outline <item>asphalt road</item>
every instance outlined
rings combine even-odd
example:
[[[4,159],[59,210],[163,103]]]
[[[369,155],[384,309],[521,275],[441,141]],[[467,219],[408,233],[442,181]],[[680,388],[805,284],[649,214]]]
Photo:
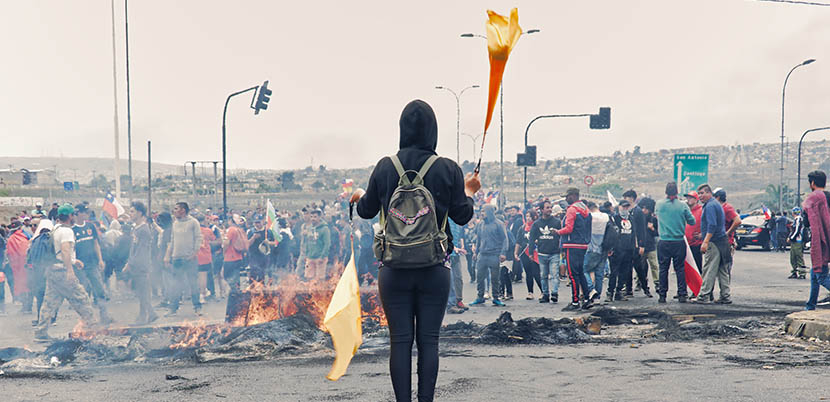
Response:
[[[618,309],[692,315],[712,314],[718,325],[744,325],[751,319],[755,329],[741,336],[702,336],[692,339],[654,338],[649,335],[654,326],[640,325],[603,326],[603,333],[593,342],[570,345],[489,345],[444,341],[436,400],[461,401],[499,401],[600,400],[641,401],[733,400],[744,401],[822,400],[826,393],[826,370],[830,362],[830,344],[792,338],[781,334],[782,315],[802,309],[810,287],[808,281],[786,279],[789,272],[787,254],[749,250],[737,252],[733,275],[733,306],[679,304],[672,300],[664,306],[638,293],[631,301],[615,303]],[[0,376],[0,392],[6,400],[164,400],[179,401],[233,400],[324,401],[335,400],[380,401],[393,400],[384,341],[380,339],[377,346],[360,350],[345,376],[335,383],[324,379],[332,360],[329,351],[256,362],[196,364],[192,363],[149,364],[137,363],[103,367],[64,367],[36,372],[10,373]],[[445,325],[460,320],[486,324],[494,321],[502,311],[510,311],[515,319],[544,316],[554,318],[571,317],[585,313],[561,313],[564,302],[554,305],[524,300],[524,286],[513,289],[516,297],[505,309],[484,304],[460,315],[446,315]],[[9,306],[10,316],[0,318],[0,347],[31,345],[30,317],[16,314],[17,307]],[[76,321],[75,315],[65,304],[57,326],[50,329],[54,337],[68,332]],[[128,322],[138,309],[133,302],[126,302],[113,306],[116,316]],[[223,305],[208,305],[206,320],[220,319]],[[465,282],[465,302],[474,299],[474,286]],[[560,299],[570,290],[561,288]]]

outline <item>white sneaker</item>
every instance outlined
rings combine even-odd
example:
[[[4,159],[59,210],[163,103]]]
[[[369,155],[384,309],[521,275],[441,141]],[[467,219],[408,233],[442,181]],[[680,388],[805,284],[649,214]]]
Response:
[[[490,296],[488,292],[485,292],[483,296],[484,299],[486,300],[490,298]]]
[[[531,292],[526,296],[526,300],[534,300],[535,297],[533,293]]]

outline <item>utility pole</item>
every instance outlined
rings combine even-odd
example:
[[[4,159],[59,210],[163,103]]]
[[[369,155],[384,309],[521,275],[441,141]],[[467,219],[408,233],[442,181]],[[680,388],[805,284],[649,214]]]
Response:
[[[125,40],[126,62],[126,77],[127,99],[127,123],[128,155],[128,174],[129,178],[128,199],[132,201],[133,188],[132,183],[133,183],[132,168],[131,137],[131,112],[130,89],[130,75],[129,52],[129,44],[128,13],[127,14],[128,6],[128,0],[125,0]],[[116,179],[120,181],[120,177]]]
[[[116,178],[115,182],[116,190],[116,198],[121,197],[120,172],[119,129],[118,108],[117,71],[116,62],[115,13],[114,7],[115,0],[111,0],[112,26],[112,44],[113,66],[113,84],[114,106],[114,173]]]
[[[227,171],[226,120],[228,104],[232,97],[251,91],[255,91],[261,86],[254,86],[244,90],[232,93],[226,99],[223,111],[222,124],[222,178],[223,200],[223,219],[227,220]],[[250,107],[254,109],[256,115],[261,110],[267,109],[267,104],[272,91],[267,88],[268,81],[266,80],[263,84],[258,96],[253,96]],[[256,99],[256,105],[253,104]]]

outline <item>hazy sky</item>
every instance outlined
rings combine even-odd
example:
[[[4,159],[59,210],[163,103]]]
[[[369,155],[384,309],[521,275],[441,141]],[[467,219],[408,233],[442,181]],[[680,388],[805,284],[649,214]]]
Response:
[[[229,168],[302,168],[312,162],[333,167],[367,166],[397,149],[399,113],[407,102],[418,97],[433,105],[439,120],[439,153],[455,158],[456,113],[454,96],[433,87],[440,84],[458,90],[472,84],[486,85],[488,70],[485,40],[459,37],[464,32],[483,33],[487,7],[505,14],[516,5],[523,29],[541,29],[541,33],[523,36],[510,58],[504,79],[505,159],[512,160],[522,149],[524,128],[535,115],[555,113],[595,113],[599,106],[612,106],[612,130],[590,132],[587,120],[541,120],[531,128],[530,143],[539,145],[539,158],[604,154],[641,145],[645,151],[681,146],[779,141],[781,86],[788,69],[810,57],[819,61],[795,71],[787,90],[787,136],[796,141],[804,129],[830,125],[830,8],[738,0],[478,1],[305,1],[131,0],[129,6],[133,156],[146,159],[146,140],[152,140],[154,160],[169,163],[221,159],[221,111],[227,94],[269,80],[273,93],[269,109],[254,117],[248,96],[233,99],[228,115]],[[110,0],[2,0],[0,86],[0,154],[8,156],[113,156],[113,110],[111,17]],[[116,2],[118,80],[122,157],[126,157],[126,94],[124,52],[124,2]],[[486,89],[468,90],[461,101],[461,131],[476,134],[483,129]],[[498,108],[486,142],[485,160],[498,160]],[[471,159],[471,140],[462,136],[462,159]]]

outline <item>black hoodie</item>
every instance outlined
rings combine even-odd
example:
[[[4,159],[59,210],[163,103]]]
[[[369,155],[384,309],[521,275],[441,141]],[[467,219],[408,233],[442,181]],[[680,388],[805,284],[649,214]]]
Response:
[[[396,153],[404,169],[418,171],[427,159],[432,155],[436,155],[437,137],[437,122],[433,111],[428,104],[420,100],[416,100],[409,103],[403,110],[400,120],[400,150]],[[449,211],[449,218],[459,225],[465,225],[473,216],[473,200],[466,196],[464,189],[464,178],[460,167],[452,160],[441,157],[434,163],[424,179],[424,185],[432,193],[436,206],[439,226]],[[384,156],[376,165],[370,177],[366,192],[357,205],[358,215],[365,219],[370,219],[376,216],[381,209],[388,210],[389,201],[398,184],[399,176],[390,158]],[[452,235],[448,223],[446,232],[452,244]],[[415,175],[410,173],[410,178]]]

